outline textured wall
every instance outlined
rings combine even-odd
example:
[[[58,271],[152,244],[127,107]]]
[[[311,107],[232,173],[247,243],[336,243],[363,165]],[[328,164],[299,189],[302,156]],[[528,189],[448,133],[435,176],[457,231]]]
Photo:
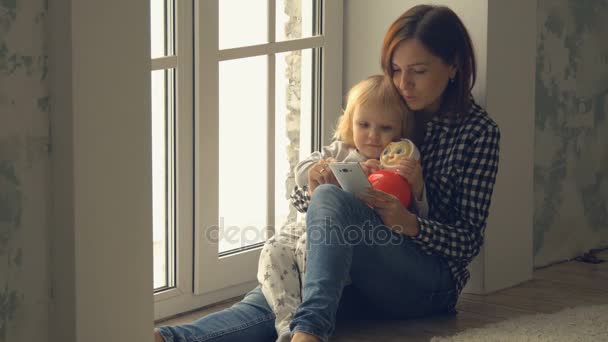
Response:
[[[588,249],[608,245],[608,91],[608,0],[539,0],[537,15],[537,46],[535,161],[534,181],[535,185],[534,251],[536,266],[572,257]]]
[[[48,308],[49,288],[48,265],[49,159],[49,119],[47,75],[46,24],[47,2],[43,0],[0,0],[0,341],[46,341],[48,330]]]

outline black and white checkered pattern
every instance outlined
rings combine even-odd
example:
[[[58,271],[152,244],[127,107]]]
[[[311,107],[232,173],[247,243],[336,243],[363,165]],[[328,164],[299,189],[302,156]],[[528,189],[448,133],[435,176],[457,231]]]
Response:
[[[302,213],[306,212],[308,208],[308,204],[310,200],[310,196],[309,195],[307,186],[304,186],[301,188],[296,185],[293,190],[290,196],[291,202],[295,209]]]
[[[429,208],[429,219],[418,218],[420,234],[412,239],[427,253],[438,255],[445,258],[453,274],[458,292],[462,291],[470,276],[466,267],[478,253],[482,244],[494,185],[498,168],[500,132],[496,124],[481,107],[473,103],[469,113],[461,119],[435,118],[427,123],[426,136],[420,148]],[[306,211],[310,198],[306,191],[296,188],[291,196],[294,207],[302,212]]]

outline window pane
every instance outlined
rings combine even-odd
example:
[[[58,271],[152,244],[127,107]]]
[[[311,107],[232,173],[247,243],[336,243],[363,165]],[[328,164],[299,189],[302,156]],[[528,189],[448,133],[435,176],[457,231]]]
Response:
[[[151,0],[151,57],[155,58],[173,55],[174,53],[174,0]]]
[[[267,55],[221,62],[219,66],[219,206],[220,231],[219,254],[237,248],[244,247],[264,241],[264,234],[267,223],[267,134],[268,130],[267,109]]]
[[[282,41],[292,39],[310,37],[313,35],[313,13],[315,0],[276,0],[276,41]]]
[[[173,98],[174,90],[174,71],[170,70],[158,70],[152,72],[152,140],[153,222],[153,242],[154,288],[157,289],[172,286],[175,282],[168,276],[172,273],[173,257],[170,253],[170,244],[172,240],[173,214],[172,206],[174,193],[173,186],[173,141],[172,137],[174,112]]]
[[[282,226],[289,222],[295,222],[297,211],[290,205],[289,196],[295,184],[293,169],[300,160],[301,155],[307,156],[311,153],[312,139],[311,129],[312,115],[312,49],[287,52],[276,55],[276,99],[275,104],[276,108],[275,131],[275,156],[276,160],[275,169],[275,233],[279,233]]]
[[[219,48],[223,49],[267,43],[268,39],[268,11],[267,0],[219,0]]]

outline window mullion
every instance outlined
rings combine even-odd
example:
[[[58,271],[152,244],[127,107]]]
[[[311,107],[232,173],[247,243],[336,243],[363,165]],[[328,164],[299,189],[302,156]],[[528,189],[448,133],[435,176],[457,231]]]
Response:
[[[321,144],[326,145],[331,142],[333,134],[331,124],[327,124],[336,122],[342,107],[342,62],[343,53],[342,48],[343,26],[342,16],[344,4],[344,0],[327,0],[322,2],[323,9],[321,17],[322,33],[325,40],[321,55],[321,65],[322,69],[321,76],[322,80],[321,95],[321,112],[323,116],[321,119]]]
[[[167,284],[173,288],[176,284],[175,256],[176,228],[175,212],[176,208],[175,203],[176,201],[175,196],[177,195],[176,186],[176,157],[175,153],[176,149],[176,130],[175,126],[178,107],[177,104],[179,87],[176,86],[176,80],[177,68],[170,70],[167,74],[167,89],[169,89],[167,103],[168,106],[166,122],[167,126],[166,138],[167,146],[166,152],[167,158],[166,160],[167,180],[166,184],[167,188],[167,203],[166,207],[167,219],[167,255],[169,256],[167,262]]]
[[[166,56],[168,57],[163,57],[155,58],[151,60],[151,69],[152,71],[159,70],[175,68],[177,68],[178,62],[178,56]]]
[[[182,293],[191,291],[193,275],[191,274],[193,253],[192,247],[193,215],[193,162],[192,158],[194,146],[193,129],[193,89],[194,85],[193,66],[193,23],[192,19],[193,5],[192,1],[175,0],[174,5],[175,26],[174,41],[174,47],[177,60],[177,67],[175,73],[175,79],[176,97],[175,102],[174,141],[175,145],[174,154],[175,165],[173,171],[175,175],[174,180],[175,197],[172,204],[174,212],[173,223],[175,227],[175,233],[173,242],[174,270],[173,278],[175,282],[175,287]]]
[[[275,227],[275,165],[275,120],[276,114],[275,102],[276,54],[270,53],[268,56],[268,100],[267,98],[268,118],[267,145],[267,182],[268,190],[267,223],[267,231],[266,233],[268,237],[272,236],[276,230]],[[273,43],[275,40],[276,0],[268,0],[268,42]]]
[[[310,48],[315,48],[323,46],[325,43],[325,36],[315,36],[311,37],[278,42],[271,42],[264,44],[224,49],[219,51],[219,60],[222,61],[257,56],[272,53],[276,54],[279,53]]]
[[[194,260],[198,263],[195,268],[194,287],[195,295],[202,293],[203,289],[212,287],[215,280],[211,277],[203,277],[202,273],[210,273],[217,265],[218,254],[217,241],[211,241],[208,236],[213,227],[220,227],[219,215],[219,167],[213,167],[219,165],[219,62],[218,58],[219,44],[219,20],[218,16],[219,6],[218,0],[195,1],[196,10],[195,31],[199,38],[195,40],[195,64],[198,68],[195,72],[195,145],[194,161],[195,177],[194,195],[195,209],[195,246]]]
[[[165,41],[167,42],[165,45],[165,55],[168,56],[174,55],[176,52],[176,47],[175,20],[175,11],[176,1],[180,0],[172,0],[174,1],[165,0],[165,14],[166,12],[165,21],[165,35],[166,33]]]

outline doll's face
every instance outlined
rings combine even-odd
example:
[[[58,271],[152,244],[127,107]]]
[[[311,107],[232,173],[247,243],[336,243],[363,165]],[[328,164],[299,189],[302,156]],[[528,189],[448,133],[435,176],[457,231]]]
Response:
[[[398,166],[399,160],[403,157],[411,157],[414,147],[411,141],[407,140],[403,140],[396,142],[391,142],[383,151],[380,158],[381,166],[385,168],[393,168]]]

